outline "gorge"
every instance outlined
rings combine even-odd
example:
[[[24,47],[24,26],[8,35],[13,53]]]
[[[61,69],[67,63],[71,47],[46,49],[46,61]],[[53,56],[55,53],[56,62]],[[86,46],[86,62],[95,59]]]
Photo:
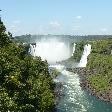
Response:
[[[112,7],[112,0],[45,0],[11,0],[13,1],[5,0],[1,0],[0,3],[0,112],[112,112],[112,13],[111,15]]]
[[[57,102],[56,109],[57,112],[100,112],[111,112],[112,110],[112,104],[108,102],[105,102],[101,100],[96,97],[91,95],[88,90],[82,89],[81,85],[80,87],[81,79],[81,75],[73,71],[71,72],[66,69],[69,65],[66,66],[66,64],[58,64],[58,61],[61,61],[69,58],[74,55],[73,54],[77,48],[75,48],[76,44],[74,43],[71,49],[70,46],[66,46],[66,44],[61,42],[50,42],[44,43],[42,42],[38,43],[33,47],[34,46],[30,45],[30,53],[34,56],[41,56],[43,60],[47,58],[50,65],[49,67],[52,68],[56,68],[59,72],[58,76],[54,79],[56,86],[55,91],[56,91],[60,94],[59,98]],[[79,68],[85,68],[87,63],[87,58],[89,55],[91,51],[91,44],[86,44],[84,47],[81,58],[78,64],[75,65],[77,66],[72,66],[72,69]],[[75,63],[75,60],[71,63],[69,64]],[[61,88],[59,85],[61,82]],[[69,51],[70,50],[72,51]]]

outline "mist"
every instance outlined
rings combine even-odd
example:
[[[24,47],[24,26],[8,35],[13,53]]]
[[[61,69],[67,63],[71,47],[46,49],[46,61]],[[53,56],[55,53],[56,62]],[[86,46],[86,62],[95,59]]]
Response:
[[[34,56],[40,56],[43,60],[47,60],[48,62],[48,63],[52,64],[50,63],[55,63],[69,58],[70,57],[71,57],[70,47],[68,43],[67,45],[65,42],[58,41],[57,39],[51,39],[47,40],[44,40],[40,42],[36,42],[36,46],[35,47],[33,46],[32,48],[30,47],[32,49],[33,49],[34,52],[32,52],[33,57]]]

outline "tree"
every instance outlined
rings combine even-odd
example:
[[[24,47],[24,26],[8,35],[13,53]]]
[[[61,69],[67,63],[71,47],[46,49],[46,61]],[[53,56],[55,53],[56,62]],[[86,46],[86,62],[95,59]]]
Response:
[[[35,58],[27,54],[25,47],[21,44],[20,43],[18,44],[15,43],[10,41],[9,36],[10,35],[6,34],[6,29],[2,21],[0,21],[0,67],[0,111],[2,112],[6,111],[17,112],[52,112],[52,110],[54,107],[54,89],[52,85],[54,84],[52,79],[49,73],[48,67],[48,63],[46,61],[42,61],[40,57],[35,57]]]
[[[6,33],[6,29],[5,26],[1,20],[0,18],[0,47],[2,47],[9,43],[10,41],[9,37]]]

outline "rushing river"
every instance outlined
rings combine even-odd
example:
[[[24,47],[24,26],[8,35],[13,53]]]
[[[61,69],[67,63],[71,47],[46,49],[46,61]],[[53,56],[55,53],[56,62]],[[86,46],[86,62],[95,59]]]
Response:
[[[64,68],[61,72],[61,74],[57,76],[55,80],[54,80],[57,84],[57,86],[59,82],[60,84],[61,82],[62,86],[61,88],[56,87],[58,88],[56,89],[60,89],[56,91],[58,91],[62,94],[59,100],[56,109],[57,107],[57,112],[112,112],[112,104],[110,103],[105,102],[98,99],[94,96],[90,95],[87,91],[81,89],[80,84],[80,80],[78,74],[75,74],[71,72],[67,71]],[[59,70],[59,67],[58,68]]]

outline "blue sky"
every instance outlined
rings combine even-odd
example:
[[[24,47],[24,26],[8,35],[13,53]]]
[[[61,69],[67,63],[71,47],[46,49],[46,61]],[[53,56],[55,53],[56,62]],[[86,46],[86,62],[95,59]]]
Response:
[[[0,0],[0,6],[2,18],[7,28],[13,35],[17,35],[28,34],[28,33],[33,34],[67,34],[78,35],[97,34],[112,34],[112,0]]]

